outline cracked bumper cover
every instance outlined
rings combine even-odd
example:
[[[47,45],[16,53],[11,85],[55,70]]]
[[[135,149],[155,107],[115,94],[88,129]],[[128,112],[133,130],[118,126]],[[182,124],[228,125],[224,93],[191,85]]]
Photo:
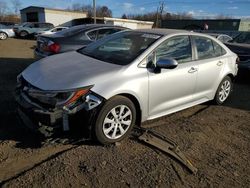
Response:
[[[101,107],[104,100],[105,99],[91,92],[86,95],[84,101],[72,107],[63,106],[63,107],[51,109],[47,109],[34,102],[28,97],[23,93],[17,90],[15,97],[17,104],[17,111],[20,118],[25,125],[30,128],[34,130],[39,130],[40,127],[45,126],[50,128],[50,130],[63,129],[61,130],[67,131],[72,128],[79,126],[83,126],[91,130],[91,127],[95,121],[95,118]]]

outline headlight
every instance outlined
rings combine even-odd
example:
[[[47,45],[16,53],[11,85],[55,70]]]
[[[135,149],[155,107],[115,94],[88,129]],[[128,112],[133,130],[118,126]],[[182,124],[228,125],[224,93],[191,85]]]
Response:
[[[77,101],[83,96],[87,94],[91,88],[92,87],[87,87],[74,91],[59,91],[55,92],[36,90],[38,89],[33,89],[29,88],[27,92],[29,96],[35,99],[36,99],[42,103],[54,106],[61,106],[70,105]]]

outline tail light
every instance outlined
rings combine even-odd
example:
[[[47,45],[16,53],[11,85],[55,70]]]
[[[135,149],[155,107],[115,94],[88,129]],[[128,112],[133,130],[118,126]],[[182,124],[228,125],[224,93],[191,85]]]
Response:
[[[49,41],[47,47],[47,49],[46,50],[51,52],[54,53],[58,53],[60,50],[60,45],[52,41]]]

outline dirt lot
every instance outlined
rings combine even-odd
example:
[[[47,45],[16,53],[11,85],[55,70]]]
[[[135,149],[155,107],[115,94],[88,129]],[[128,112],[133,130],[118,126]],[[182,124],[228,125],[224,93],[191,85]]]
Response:
[[[0,151],[0,186],[7,187],[227,187],[250,187],[250,81],[249,77],[240,75],[235,84],[234,91],[229,101],[224,106],[215,106],[207,103],[143,124],[154,128],[153,129],[173,139],[179,144],[181,149],[198,169],[198,173],[194,175],[190,174],[185,168],[176,161],[159,151],[145,145],[132,136],[119,144],[107,147],[101,146],[92,141],[79,144],[65,144],[48,142],[24,129],[18,122],[15,112],[14,92],[16,77],[22,70],[32,62],[34,41],[30,40],[9,39],[0,43]]]

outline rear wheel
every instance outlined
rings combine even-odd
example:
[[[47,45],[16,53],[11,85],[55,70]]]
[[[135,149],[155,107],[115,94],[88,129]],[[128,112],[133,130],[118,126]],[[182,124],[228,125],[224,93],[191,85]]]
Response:
[[[6,33],[2,32],[0,32],[0,40],[4,40],[8,38],[8,35]]]
[[[26,38],[28,36],[28,32],[26,31],[21,31],[19,35],[20,35],[21,38]]]
[[[121,96],[115,96],[104,105],[99,114],[95,125],[95,135],[98,141],[103,144],[109,144],[117,142],[123,140],[130,132],[132,128],[135,123],[136,114],[136,110],[134,104],[128,98]]]
[[[221,82],[217,90],[214,100],[216,104],[220,105],[225,102],[228,98],[232,90],[232,82],[230,77],[228,76],[226,76]]]

